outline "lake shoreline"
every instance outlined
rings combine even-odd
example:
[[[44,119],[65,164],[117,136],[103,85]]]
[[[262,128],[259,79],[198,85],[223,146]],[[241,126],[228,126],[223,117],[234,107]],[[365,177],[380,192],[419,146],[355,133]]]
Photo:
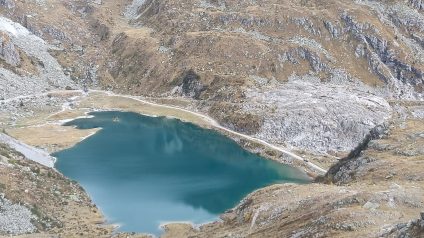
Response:
[[[310,181],[303,172],[291,166],[283,165],[273,160],[265,160],[257,155],[248,152],[229,138],[212,130],[203,129],[193,124],[174,119],[170,120],[162,117],[155,118],[130,112],[108,111],[99,111],[88,114],[95,117],[74,120],[64,125],[79,128],[102,128],[101,132],[89,140],[84,141],[69,149],[52,154],[59,159],[55,167],[66,176],[77,181],[84,186],[97,205],[98,203],[111,223],[119,222],[123,224],[119,231],[153,232],[157,235],[157,221],[187,220],[197,224],[213,221],[221,214],[239,203],[245,195],[272,184],[283,183],[306,183]],[[134,204],[136,198],[138,204],[158,204],[166,209],[159,213],[142,205],[138,205],[128,211],[124,204]],[[148,220],[128,220],[127,217],[134,217],[144,213]],[[119,205],[114,202],[116,196],[127,200]],[[161,196],[168,191],[180,199],[175,200],[172,196]],[[156,181],[153,187],[145,181]],[[150,197],[155,194],[159,195],[158,200]],[[117,184],[128,184],[124,187],[116,187]],[[111,166],[98,166],[99,162]],[[112,195],[109,191],[116,191],[117,195]],[[209,203],[212,198],[217,202]],[[125,198],[118,195],[125,193]],[[212,179],[217,175],[220,179]],[[204,140],[209,141],[205,145]],[[125,174],[124,178],[119,174]],[[152,160],[154,154],[156,159]],[[100,147],[104,148],[99,152]]]
[[[162,117],[170,119],[174,119],[182,121],[182,122],[191,123],[205,129],[208,129],[214,131],[227,137],[234,141],[246,150],[259,155],[264,159],[276,161],[280,163],[285,165],[289,165],[296,168],[300,170],[307,175],[312,179],[315,179],[318,175],[322,175],[315,170],[311,170],[311,168],[306,166],[301,162],[297,163],[289,158],[286,157],[285,159],[280,156],[276,158],[275,156],[271,156],[267,151],[266,145],[258,144],[251,144],[249,140],[246,140],[226,131],[216,127],[206,126],[199,124],[192,123],[191,121],[181,119],[177,117],[172,116],[147,114],[133,111],[131,110],[125,110],[117,108],[104,109],[98,108],[93,108],[89,111],[85,112],[86,116],[80,116],[73,118],[64,120],[63,119],[64,123],[60,125],[63,126],[67,122],[82,118],[90,118],[89,113],[96,112],[110,112],[114,111],[123,112],[131,112],[139,114],[144,116],[151,117]],[[62,150],[73,146],[94,135],[99,131],[95,131],[90,133],[87,135],[74,142],[74,144],[67,147],[62,148],[58,148],[58,150]],[[73,127],[73,128],[84,131],[86,129],[80,129]],[[96,128],[97,130],[101,130],[101,128]]]
[[[189,122],[206,129],[210,129],[224,135],[225,136],[236,142],[244,148],[249,151],[258,153],[257,150],[260,146],[247,143],[234,135],[218,128],[214,127],[207,123],[196,123],[191,120],[187,120],[178,116],[168,115],[161,115],[161,113],[148,113],[137,110],[132,110],[127,108],[117,107],[78,107],[77,110],[84,110],[81,112],[76,112],[74,108],[69,111],[62,111],[56,112],[48,116],[50,121],[46,122],[45,124],[53,124],[57,125],[61,128],[64,128],[63,123],[71,121],[80,118],[86,118],[91,116],[87,115],[91,112],[102,111],[110,111],[131,112],[150,117],[163,117],[175,119],[185,122]],[[75,139],[70,143],[65,146],[56,147],[55,150],[49,152],[57,151],[72,147],[84,140],[96,134],[101,129],[97,128],[95,132],[73,128],[76,130],[86,132],[85,136],[81,136]],[[264,153],[263,158],[273,160],[283,164],[287,164],[299,169],[299,172],[303,172],[312,179],[313,179],[315,175],[309,172],[306,166],[295,166],[291,163],[283,163],[280,159],[270,158],[269,154]],[[115,227],[115,231],[118,232],[119,224],[110,223],[104,215],[105,219],[103,225],[110,225]],[[180,225],[182,224],[170,222],[164,226],[173,226],[173,230],[175,230],[175,226],[185,226],[186,224]],[[57,143],[58,138],[52,137],[51,142],[47,143]],[[40,125],[29,125],[32,127],[37,127],[42,128],[44,124],[39,124]],[[69,117],[65,113],[69,113],[71,114],[76,113],[76,116]],[[259,188],[248,194],[252,194],[264,188]],[[40,133],[43,134],[47,132],[41,129]],[[120,96],[112,96],[116,98]],[[83,98],[78,100],[84,100],[84,96]],[[18,137],[19,141],[22,139]],[[211,223],[217,222],[215,220]],[[51,116],[55,116],[52,119]]]
[[[41,124],[35,125],[31,125],[31,127],[55,124],[57,130],[66,130],[67,128],[62,126],[63,122],[67,122],[75,119],[87,117],[88,113],[98,111],[111,111],[132,112],[151,117],[164,117],[177,119],[186,122],[192,123],[206,129],[211,129],[230,138],[235,141],[247,150],[257,154],[266,159],[274,160],[280,163],[290,165],[301,170],[313,179],[319,175],[323,175],[326,171],[315,164],[292,153],[284,150],[279,147],[266,142],[228,129],[221,126],[214,120],[202,114],[181,108],[149,102],[136,96],[123,95],[115,94],[109,91],[91,90],[87,93],[78,90],[69,92],[82,94],[76,98],[74,103],[77,108],[58,111],[51,114]],[[30,143],[40,143],[37,141],[31,141],[26,138],[27,136],[23,128],[21,133],[13,133],[14,128],[6,129],[12,136],[37,147],[46,148],[49,152],[53,152],[71,147],[93,134],[93,131],[75,129],[70,132],[72,139],[63,145],[59,142],[64,139],[50,133],[51,127],[44,130],[40,128],[38,137],[42,137],[47,136],[52,138],[45,142],[46,145]],[[56,148],[49,148],[48,144],[58,144]],[[75,136],[78,132],[80,136]]]

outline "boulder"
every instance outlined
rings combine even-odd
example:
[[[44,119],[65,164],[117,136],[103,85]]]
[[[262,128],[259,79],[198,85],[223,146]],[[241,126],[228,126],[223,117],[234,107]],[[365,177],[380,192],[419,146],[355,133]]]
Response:
[[[19,53],[11,40],[8,36],[8,35],[2,32],[0,32],[0,58],[4,60],[7,63],[13,66],[18,66],[20,63],[20,58]]]
[[[0,0],[0,6],[2,6],[8,9],[11,9],[15,7],[15,3],[14,0]]]

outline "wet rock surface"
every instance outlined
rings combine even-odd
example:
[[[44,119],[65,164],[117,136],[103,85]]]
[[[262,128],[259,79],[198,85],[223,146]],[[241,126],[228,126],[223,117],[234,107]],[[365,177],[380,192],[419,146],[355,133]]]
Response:
[[[192,70],[187,70],[189,71],[184,72],[180,77],[175,83],[179,85],[174,88],[174,93],[178,93],[185,96],[194,98],[195,99],[199,99],[199,97],[204,88],[200,79],[199,75],[197,74]]]

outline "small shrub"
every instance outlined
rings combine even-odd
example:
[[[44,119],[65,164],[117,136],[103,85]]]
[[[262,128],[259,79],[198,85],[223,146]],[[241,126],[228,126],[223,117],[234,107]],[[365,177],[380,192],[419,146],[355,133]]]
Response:
[[[40,168],[36,167],[32,167],[31,170],[32,172],[38,175],[40,174]]]
[[[37,205],[34,205],[31,209],[31,213],[34,215],[39,218],[42,218],[42,214],[40,210]]]
[[[17,162],[19,161],[12,159],[10,159],[9,162],[10,164],[14,165],[19,164]]]
[[[0,183],[0,191],[2,191],[6,190],[6,185],[2,183]]]

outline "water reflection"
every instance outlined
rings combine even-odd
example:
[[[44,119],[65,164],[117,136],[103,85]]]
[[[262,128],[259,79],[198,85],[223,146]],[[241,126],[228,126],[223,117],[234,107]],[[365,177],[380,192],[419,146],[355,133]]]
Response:
[[[306,182],[304,175],[297,170],[265,160],[240,148],[235,142],[213,131],[200,128],[191,124],[172,119],[146,117],[134,113],[116,112],[94,112],[92,118],[77,119],[67,124],[83,128],[102,127],[98,133],[73,147],[55,154],[59,159],[56,165],[59,170],[67,176],[80,182],[99,206],[111,222],[122,224],[121,230],[142,232],[159,233],[158,226],[161,222],[186,220],[198,223],[213,220],[219,214],[232,207],[247,194],[260,187],[279,182]]]

